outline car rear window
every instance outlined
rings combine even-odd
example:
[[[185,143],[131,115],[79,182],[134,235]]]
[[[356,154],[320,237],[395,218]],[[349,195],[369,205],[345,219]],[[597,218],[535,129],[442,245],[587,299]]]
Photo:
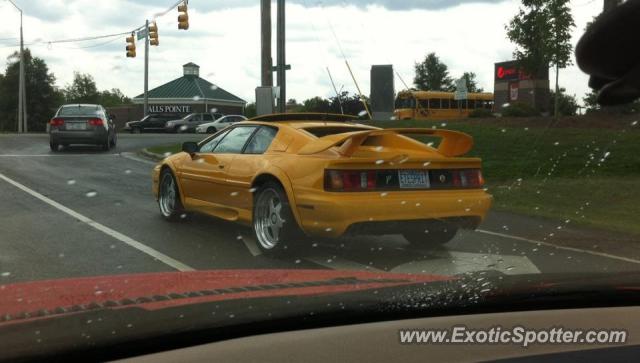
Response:
[[[66,107],[62,107],[59,112],[58,116],[93,116],[98,115],[100,110],[97,106],[68,106]]]
[[[360,127],[312,127],[310,128],[304,128],[303,130],[319,138],[331,135],[361,131],[367,131],[371,129]]]

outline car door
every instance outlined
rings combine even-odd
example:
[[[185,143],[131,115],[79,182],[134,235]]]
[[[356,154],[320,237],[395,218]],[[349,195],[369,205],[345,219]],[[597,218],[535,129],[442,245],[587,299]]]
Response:
[[[186,198],[191,198],[190,204],[222,218],[233,219],[234,215],[229,210],[224,210],[232,196],[233,188],[228,184],[226,171],[232,163],[234,157],[241,153],[257,126],[246,126],[227,130],[217,135],[202,145],[199,152],[194,155],[192,159],[183,163],[180,170],[183,189]]]
[[[253,193],[251,193],[251,183],[262,166],[265,161],[264,154],[270,147],[278,132],[277,127],[265,126],[261,126],[252,136],[241,154],[236,155],[229,169],[225,172],[229,187],[229,195],[235,196],[227,203],[233,208],[250,211],[253,204]],[[236,126],[238,128],[243,126]]]
[[[201,124],[202,124],[202,114],[194,114],[188,122],[187,125],[188,129],[186,130],[191,131],[195,131],[196,127]]]

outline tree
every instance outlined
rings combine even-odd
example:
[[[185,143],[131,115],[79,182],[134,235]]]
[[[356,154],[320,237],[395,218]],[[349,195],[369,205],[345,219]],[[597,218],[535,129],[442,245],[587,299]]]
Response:
[[[483,88],[479,88],[476,79],[476,74],[473,72],[465,72],[462,77],[463,78],[465,79],[467,86],[468,92],[473,93],[479,93],[484,92]]]
[[[559,70],[571,64],[572,47],[571,42],[571,30],[575,25],[569,6],[569,0],[521,0],[524,8],[520,8],[519,13],[506,25],[507,37],[517,46],[513,56],[518,60],[525,71],[534,76],[539,77],[551,66],[556,67],[556,82],[555,93],[556,97],[560,97],[559,76]],[[556,118],[559,113],[559,109],[555,109]],[[560,101],[556,100],[555,105],[559,107]]]
[[[246,105],[244,112],[244,116],[248,118],[251,118],[256,117],[257,113],[255,101]]]
[[[592,90],[588,93],[587,93],[583,99],[583,102],[587,111],[588,112],[592,112],[600,109],[600,107],[598,103],[597,102],[597,92]]]
[[[98,104],[100,101],[100,93],[98,92],[96,84],[92,76],[88,74],[83,74],[78,72],[74,72],[74,81],[63,90],[65,97],[67,103],[77,103]]]
[[[310,99],[304,100],[301,109],[302,112],[313,112],[326,113],[331,112],[332,107],[330,101],[321,97],[316,96]]]
[[[118,88],[114,88],[110,90],[105,90],[99,93],[98,99],[98,103],[105,107],[111,107],[131,104],[131,99],[123,94]]]
[[[565,88],[560,88],[560,93],[556,96],[555,92],[551,92],[550,102],[552,109],[557,109],[559,115],[564,116],[572,116],[576,115],[578,108],[578,104],[575,96],[567,95]],[[558,102],[558,107],[556,107],[556,102]]]
[[[414,84],[419,90],[432,91],[450,91],[454,89],[452,79],[449,77],[448,68],[444,63],[442,63],[435,53],[429,53],[423,62],[415,64],[415,71]]]
[[[43,131],[56,109],[63,101],[61,93],[55,86],[55,76],[50,72],[44,60],[32,56],[30,49],[24,49],[25,80],[27,103],[28,131]],[[19,53],[16,52],[9,56],[5,73],[0,79],[0,130],[17,131],[17,118],[19,79]]]

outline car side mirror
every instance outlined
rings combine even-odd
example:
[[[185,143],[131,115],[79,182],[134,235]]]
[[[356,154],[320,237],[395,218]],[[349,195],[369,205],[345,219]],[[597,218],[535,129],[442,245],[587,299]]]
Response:
[[[195,142],[184,142],[182,145],[182,151],[187,153],[191,155],[192,156],[196,153],[198,152],[199,147],[197,143]]]

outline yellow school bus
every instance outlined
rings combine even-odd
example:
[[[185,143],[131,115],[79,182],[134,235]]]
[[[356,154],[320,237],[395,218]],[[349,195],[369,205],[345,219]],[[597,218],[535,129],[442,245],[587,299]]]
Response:
[[[394,115],[397,120],[436,120],[462,118],[468,117],[469,113],[476,109],[485,109],[491,111],[493,108],[494,98],[492,93],[468,93],[468,100],[456,101],[453,92],[413,91],[403,91],[398,94],[396,101]]]

